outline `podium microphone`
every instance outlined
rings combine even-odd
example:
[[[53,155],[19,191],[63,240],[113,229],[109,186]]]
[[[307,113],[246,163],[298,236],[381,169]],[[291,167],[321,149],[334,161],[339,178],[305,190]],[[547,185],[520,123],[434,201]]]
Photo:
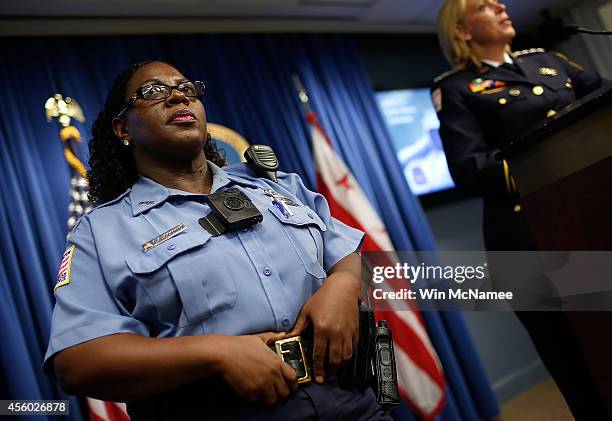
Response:
[[[579,27],[578,25],[569,23],[570,24],[565,24],[563,25],[563,29],[568,35],[572,35],[576,33],[583,33],[599,35],[612,35],[612,31],[605,31],[588,29]]]

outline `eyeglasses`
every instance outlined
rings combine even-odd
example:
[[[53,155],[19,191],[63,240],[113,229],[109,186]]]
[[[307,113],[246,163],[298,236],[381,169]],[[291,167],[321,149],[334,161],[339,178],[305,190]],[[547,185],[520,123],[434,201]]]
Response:
[[[165,99],[171,96],[173,90],[175,89],[182,93],[187,97],[198,97],[203,95],[205,90],[205,84],[201,81],[186,81],[176,85],[172,86],[164,84],[150,84],[139,87],[131,97],[125,104],[123,109],[115,116],[121,118],[134,103],[140,98],[146,100],[158,100]]]

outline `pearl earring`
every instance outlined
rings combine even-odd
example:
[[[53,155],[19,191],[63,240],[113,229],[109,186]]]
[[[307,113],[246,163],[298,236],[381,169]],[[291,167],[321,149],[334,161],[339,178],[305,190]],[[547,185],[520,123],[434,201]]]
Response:
[[[122,141],[125,146],[129,146],[129,143],[130,145],[129,139],[126,138],[122,140]]]

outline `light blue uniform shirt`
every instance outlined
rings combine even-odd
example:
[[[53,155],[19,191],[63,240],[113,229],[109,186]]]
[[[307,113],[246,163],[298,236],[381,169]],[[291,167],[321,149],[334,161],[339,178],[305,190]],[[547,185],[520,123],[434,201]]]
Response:
[[[205,200],[206,196],[167,188],[143,176],[127,191],[114,200],[98,207],[82,218],[69,236],[67,247],[76,246],[66,259],[64,285],[57,287],[50,339],[44,365],[48,372],[50,357],[63,349],[102,336],[119,333],[130,333],[150,337],[169,337],[210,334],[242,335],[268,331],[290,331],[302,306],[324,282],[327,273],[340,259],[359,249],[364,234],[331,217],[327,202],[321,195],[308,190],[296,174],[279,173],[279,184],[257,177],[243,164],[222,169],[209,162],[213,177],[212,192],[236,187],[247,195],[263,215],[263,221],[247,228],[213,237],[197,222],[211,210]],[[295,206],[287,206],[293,215],[284,214],[265,193],[264,189],[272,189],[295,202]],[[144,244],[179,224],[185,224],[187,229],[143,252]]]

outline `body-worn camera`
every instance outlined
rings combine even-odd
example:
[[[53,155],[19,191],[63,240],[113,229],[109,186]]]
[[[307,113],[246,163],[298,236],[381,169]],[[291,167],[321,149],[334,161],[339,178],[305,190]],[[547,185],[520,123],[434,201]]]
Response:
[[[211,194],[206,198],[211,210],[205,217],[199,219],[199,224],[213,236],[218,236],[225,232],[244,228],[263,221],[263,216],[246,194],[236,188],[232,188]]]

